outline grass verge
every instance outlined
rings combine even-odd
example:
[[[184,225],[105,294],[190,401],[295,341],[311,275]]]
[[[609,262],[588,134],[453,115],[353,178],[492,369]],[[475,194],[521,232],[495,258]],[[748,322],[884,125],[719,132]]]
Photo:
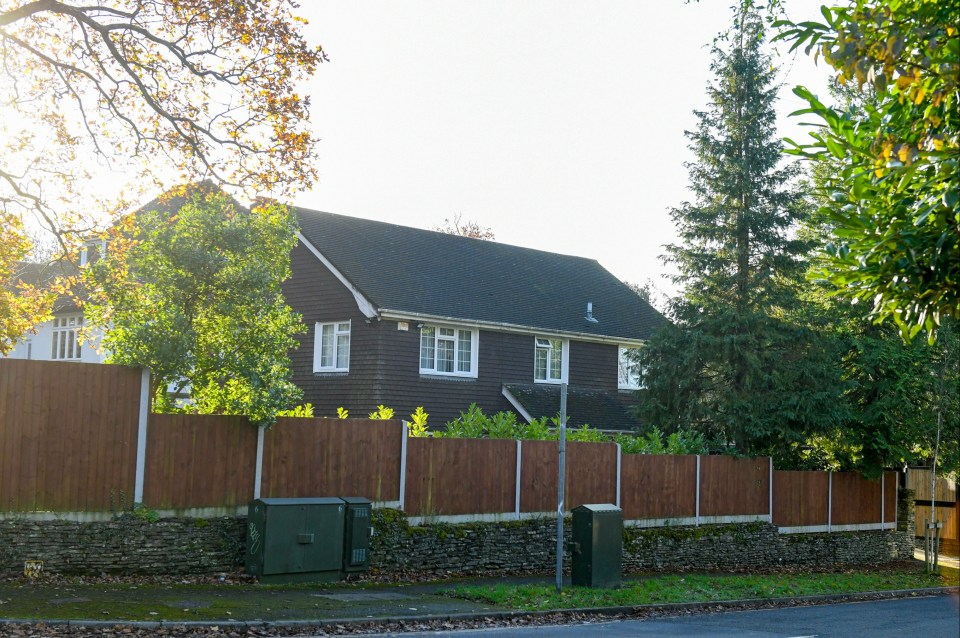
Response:
[[[838,572],[752,574],[715,574],[711,573],[655,574],[625,581],[619,589],[594,589],[582,587],[567,587],[558,595],[554,586],[541,584],[521,585],[458,586],[446,591],[449,596],[527,611],[561,609],[649,605],[653,604],[775,598],[817,595],[854,593],[936,587],[959,584],[960,576],[959,570],[943,567],[939,575],[927,574],[914,568],[903,568],[872,572],[843,571]]]

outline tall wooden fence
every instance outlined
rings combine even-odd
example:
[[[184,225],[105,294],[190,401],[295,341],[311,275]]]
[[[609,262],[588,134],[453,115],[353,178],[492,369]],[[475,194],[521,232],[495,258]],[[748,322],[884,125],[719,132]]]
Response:
[[[960,496],[958,492],[956,480],[938,475],[934,487],[932,470],[927,468],[908,468],[906,484],[907,488],[914,491],[915,509],[915,536],[919,538],[924,536],[926,524],[935,520],[940,523],[941,548],[944,553],[955,555],[960,554]]]
[[[436,518],[522,517],[557,512],[558,442],[550,441],[409,438],[401,421],[305,419],[283,418],[270,430],[259,430],[239,417],[146,414],[146,379],[140,370],[110,365],[0,360],[0,512],[106,512],[139,502],[160,510],[241,510],[250,499],[259,497],[364,496],[378,503],[400,507],[413,517]],[[790,532],[895,527],[896,480],[892,472],[876,482],[843,473],[774,471],[769,458],[741,459],[725,456],[624,455],[614,443],[569,443],[566,450],[565,511],[585,503],[613,503],[622,507],[625,520],[644,526],[768,520]]]
[[[0,511],[108,510],[133,497],[140,391],[142,376],[138,368],[5,359],[0,360]]]

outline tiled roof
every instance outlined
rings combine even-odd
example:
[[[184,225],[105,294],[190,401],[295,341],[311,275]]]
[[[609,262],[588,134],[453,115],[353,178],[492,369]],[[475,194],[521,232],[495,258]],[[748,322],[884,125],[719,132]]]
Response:
[[[640,425],[639,421],[632,415],[625,401],[621,401],[619,396],[601,389],[568,387],[567,402],[567,423],[573,426],[588,424],[594,429],[613,430],[632,430]],[[531,418],[552,417],[558,415],[560,408],[560,386],[551,384],[505,384],[504,388],[512,397],[512,401],[518,403]]]
[[[18,263],[11,283],[14,287],[21,283],[42,287],[50,285],[58,278],[72,276],[77,273],[76,265],[64,260],[46,263],[26,262]],[[77,302],[72,295],[59,295],[53,305],[53,312],[74,312],[78,310]]]
[[[296,211],[303,236],[380,311],[386,310],[548,330],[636,340],[647,339],[666,319],[595,260],[357,218],[299,208]],[[588,302],[592,303],[595,323],[585,319]]]

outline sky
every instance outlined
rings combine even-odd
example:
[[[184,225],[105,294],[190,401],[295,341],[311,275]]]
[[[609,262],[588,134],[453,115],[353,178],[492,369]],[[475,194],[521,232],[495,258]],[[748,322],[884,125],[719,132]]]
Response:
[[[321,44],[330,57],[303,91],[311,95],[313,129],[319,140],[319,183],[293,201],[299,206],[422,228],[435,228],[456,215],[492,229],[500,242],[596,259],[620,279],[641,283],[649,280],[663,290],[672,291],[659,256],[676,235],[668,211],[690,198],[685,162],[693,160],[683,133],[697,126],[693,110],[705,108],[712,39],[731,22],[730,0],[705,0],[689,4],[679,0],[503,1],[403,0],[304,2],[299,12],[310,21],[304,31],[311,42]],[[785,115],[803,106],[789,89],[799,83],[824,96],[829,70],[801,53],[787,57],[783,44],[776,64],[783,87],[778,111],[780,132],[795,139],[807,133]],[[819,18],[819,1],[785,0],[787,14],[795,20]]]

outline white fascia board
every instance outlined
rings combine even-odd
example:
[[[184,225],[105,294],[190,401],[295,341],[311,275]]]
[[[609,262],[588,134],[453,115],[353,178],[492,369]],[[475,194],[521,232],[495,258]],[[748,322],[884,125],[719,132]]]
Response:
[[[354,297],[360,311],[368,318],[374,318],[378,316],[376,307],[323,255],[302,233],[298,232],[297,237],[310,252],[349,290]]]
[[[567,331],[546,329],[507,323],[483,321],[389,309],[381,309],[379,314],[382,319],[387,320],[448,324],[464,327],[474,327],[485,330],[539,336],[555,336],[567,339],[573,338],[577,341],[620,345],[630,347],[641,347],[645,344],[645,340]]]

